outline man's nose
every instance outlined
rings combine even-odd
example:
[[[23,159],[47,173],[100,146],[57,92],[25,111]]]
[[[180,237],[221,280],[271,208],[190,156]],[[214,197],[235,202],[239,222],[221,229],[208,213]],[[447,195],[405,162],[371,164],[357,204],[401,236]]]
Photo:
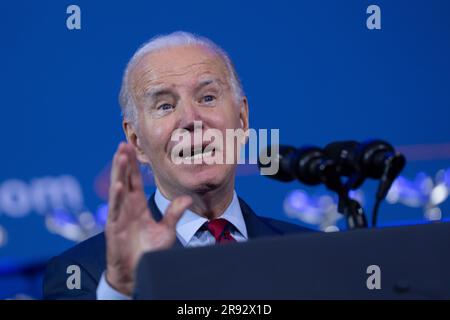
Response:
[[[194,122],[197,121],[202,121],[201,115],[200,112],[199,107],[194,105],[194,103],[189,101],[189,102],[182,103],[181,108],[179,108],[180,111],[179,116],[180,118],[178,127],[190,131],[194,131]]]

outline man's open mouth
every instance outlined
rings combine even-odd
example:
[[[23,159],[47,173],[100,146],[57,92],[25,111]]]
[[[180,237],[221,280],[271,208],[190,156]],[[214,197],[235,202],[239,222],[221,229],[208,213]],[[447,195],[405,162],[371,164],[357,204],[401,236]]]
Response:
[[[217,149],[213,146],[209,146],[209,144],[205,143],[206,144],[194,146],[193,144],[190,148],[184,148],[179,152],[178,157],[183,159],[183,162],[188,162],[197,161],[197,162],[205,158],[212,157],[214,157],[216,150]]]

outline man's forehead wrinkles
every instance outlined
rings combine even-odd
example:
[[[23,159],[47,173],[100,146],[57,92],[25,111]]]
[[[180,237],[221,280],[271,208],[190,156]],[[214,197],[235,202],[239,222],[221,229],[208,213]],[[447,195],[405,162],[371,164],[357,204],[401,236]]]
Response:
[[[205,71],[201,70],[195,71],[196,68],[201,68],[207,66],[214,66],[214,64],[210,62],[198,62],[200,63],[195,63],[175,69],[164,70],[160,70],[160,68],[152,68],[151,66],[144,68],[140,73],[139,78],[143,80],[152,81],[162,80],[173,77],[179,77],[184,76],[190,73],[190,72],[194,72],[198,74]],[[211,71],[216,68],[212,68]]]
[[[150,67],[143,70],[136,76],[135,88],[146,95],[154,91],[153,88],[157,88],[162,86],[169,87],[173,87],[174,83],[173,78],[186,76],[187,74],[192,73],[199,77],[198,82],[201,82],[207,80],[213,80],[219,83],[223,84],[221,70],[217,70],[216,68],[201,68],[211,64],[207,62],[197,63],[191,64],[183,68],[185,70],[178,70],[174,72],[172,70],[168,71],[164,71],[158,74],[158,71]],[[200,68],[199,70],[195,70],[196,67]]]
[[[152,83],[147,89],[143,88],[143,96],[151,98],[156,95],[165,94],[170,94],[171,90],[176,89],[179,85],[172,84],[167,84],[163,82],[158,82],[156,83]],[[212,84],[217,83],[219,86],[224,84],[222,80],[216,77],[210,75],[206,75],[194,83],[194,85],[199,88]]]

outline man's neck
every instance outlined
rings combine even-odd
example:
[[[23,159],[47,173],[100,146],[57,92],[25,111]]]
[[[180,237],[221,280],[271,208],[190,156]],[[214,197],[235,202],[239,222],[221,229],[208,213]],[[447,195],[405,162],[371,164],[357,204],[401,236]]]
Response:
[[[232,201],[234,194],[234,183],[230,183],[217,188],[205,191],[182,191],[170,192],[158,185],[158,189],[165,198],[171,200],[180,195],[188,195],[192,197],[193,203],[189,209],[199,215],[211,220],[220,217],[228,207]]]

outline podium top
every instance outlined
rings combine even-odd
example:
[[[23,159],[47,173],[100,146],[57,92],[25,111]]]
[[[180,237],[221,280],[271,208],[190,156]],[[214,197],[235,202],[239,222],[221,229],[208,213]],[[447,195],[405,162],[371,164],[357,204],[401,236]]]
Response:
[[[450,298],[450,223],[435,223],[423,225],[326,233],[300,234],[251,240],[247,242],[197,248],[181,248],[145,254],[140,261],[137,271],[137,279],[135,295],[137,299],[400,299],[435,299]]]

